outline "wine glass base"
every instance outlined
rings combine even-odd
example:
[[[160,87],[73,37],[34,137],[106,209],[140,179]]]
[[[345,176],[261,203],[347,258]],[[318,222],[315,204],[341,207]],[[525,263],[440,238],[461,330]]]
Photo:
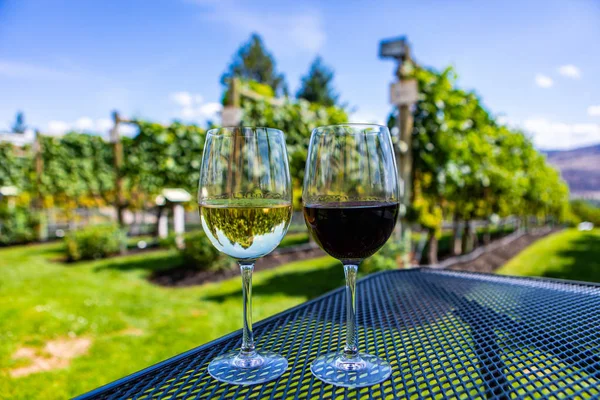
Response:
[[[245,357],[241,356],[239,351],[231,351],[212,360],[208,367],[209,374],[214,378],[220,381],[236,385],[250,385],[257,384],[273,380],[281,376],[287,368],[288,364],[287,360],[279,354],[267,351],[255,353],[253,357]]]
[[[355,361],[350,362],[344,356],[342,351],[337,353],[331,353],[318,357],[311,365],[311,372],[318,378],[326,383],[343,387],[354,388],[365,387],[380,383],[387,379],[391,374],[391,367],[388,362],[375,356],[363,353],[359,353],[359,358]]]

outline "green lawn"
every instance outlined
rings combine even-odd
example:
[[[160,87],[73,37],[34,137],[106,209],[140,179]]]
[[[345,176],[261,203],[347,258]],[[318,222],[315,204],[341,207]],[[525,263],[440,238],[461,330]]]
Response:
[[[587,232],[581,232],[574,229],[569,229],[551,235],[536,242],[511,260],[500,269],[498,273],[508,275],[537,276],[595,282],[600,282],[600,228]]]
[[[241,324],[241,295],[239,279],[187,288],[162,288],[149,283],[145,277],[154,270],[173,267],[181,264],[176,252],[163,250],[145,254],[91,262],[83,262],[67,265],[53,261],[61,257],[61,243],[0,249],[0,397],[14,399],[62,399],[79,394],[240,328]],[[291,263],[273,270],[256,273],[254,283],[254,316],[257,321],[305,301],[343,284],[343,272],[338,263],[328,256],[307,261]],[[14,353],[21,347],[34,348],[38,355],[45,357],[44,346],[48,341],[64,339],[68,341],[77,338],[87,338],[92,342],[87,354],[73,359],[69,367],[16,378],[10,376],[10,370],[28,365],[27,359],[13,360]]]
[[[278,248],[284,248],[309,243],[309,236],[307,232],[299,232],[297,233],[287,233],[281,242]]]

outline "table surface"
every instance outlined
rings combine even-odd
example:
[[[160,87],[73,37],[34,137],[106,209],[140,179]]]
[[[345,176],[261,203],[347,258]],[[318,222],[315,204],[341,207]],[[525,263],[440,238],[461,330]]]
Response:
[[[428,269],[383,272],[367,276],[358,282],[359,349],[389,360],[392,367],[392,376],[384,383],[361,389],[345,389],[326,384],[312,376],[309,366],[316,356],[343,347],[345,312],[343,287],[255,324],[258,348],[278,352],[288,359],[289,367],[281,378],[267,383],[251,386],[236,386],[218,382],[208,375],[207,365],[217,355],[239,347],[241,343],[241,331],[236,332],[83,395],[78,399],[134,399],[175,398],[224,399],[337,398],[368,399],[418,397],[505,398],[600,397],[600,286],[586,283],[532,278],[521,278]]]

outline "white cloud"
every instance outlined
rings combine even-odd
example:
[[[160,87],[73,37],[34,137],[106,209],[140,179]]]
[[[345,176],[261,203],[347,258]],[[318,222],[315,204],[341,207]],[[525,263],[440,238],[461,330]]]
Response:
[[[194,100],[193,96],[188,92],[175,92],[170,95],[170,98],[173,102],[182,107],[191,107]]]
[[[91,118],[87,117],[82,117],[75,121],[73,125],[73,127],[78,131],[89,131],[93,129],[95,124],[94,125],[94,121]]]
[[[176,105],[178,106],[177,117],[189,120],[195,120],[201,122],[211,119],[217,119],[222,108],[222,104],[215,102],[205,102],[201,95],[183,91],[179,91],[169,95],[170,100]]]
[[[588,115],[591,116],[600,116],[600,103],[599,105],[589,106],[587,110]]]
[[[553,86],[553,80],[549,77],[545,75],[541,74],[537,74],[535,77],[535,81],[536,85],[542,88],[549,88]]]
[[[525,131],[531,134],[536,147],[543,149],[570,149],[600,143],[600,124],[586,123],[577,123],[573,124],[551,121],[545,118],[533,117],[524,121],[522,125]]]
[[[52,135],[61,135],[72,129],[70,124],[64,121],[61,121],[53,120],[48,122],[47,127],[45,132],[42,132]]]
[[[222,104],[220,103],[214,102],[204,103],[201,107],[200,105],[199,111],[201,115],[212,116],[214,116],[219,113],[222,109]]]
[[[121,136],[132,136],[138,133],[138,128],[136,125],[132,124],[120,124],[119,127],[119,132]],[[111,126],[109,129],[112,129],[112,123]]]
[[[523,125],[520,121],[513,118],[507,115],[502,115],[496,116],[496,122],[499,124],[511,129],[519,130],[523,129]]]
[[[509,119],[508,117],[504,115],[501,115],[496,118],[496,122],[500,125],[506,125],[509,123]]]
[[[210,1],[204,0],[190,1],[202,7],[202,18],[226,24],[228,30],[234,30],[246,34],[257,32],[264,38],[268,45],[280,52],[296,52],[300,50],[314,53],[320,50],[325,43],[326,37],[321,14],[313,10],[309,11],[296,11],[288,13],[281,13],[256,11],[246,7],[241,2],[233,0]]]
[[[46,129],[41,133],[46,134],[59,136],[71,131],[93,134],[97,134],[108,139],[110,131],[113,127],[113,120],[106,118],[93,119],[85,116],[71,122],[56,120],[49,121],[46,126]],[[122,136],[131,136],[137,133],[137,127],[131,124],[119,124],[119,131]]]
[[[107,118],[103,118],[96,120],[96,126],[99,131],[104,132],[108,132],[113,126],[113,122],[111,119]]]
[[[369,123],[383,125],[388,125],[382,116],[382,115],[366,110],[359,110],[351,113],[350,117],[350,121],[356,123]]]
[[[4,76],[10,78],[48,79],[52,80],[67,79],[74,77],[72,75],[66,72],[55,69],[19,62],[3,60],[0,60],[0,76]]]
[[[579,68],[574,65],[570,64],[569,64],[558,67],[558,71],[560,75],[574,79],[579,79],[581,76],[581,72]]]

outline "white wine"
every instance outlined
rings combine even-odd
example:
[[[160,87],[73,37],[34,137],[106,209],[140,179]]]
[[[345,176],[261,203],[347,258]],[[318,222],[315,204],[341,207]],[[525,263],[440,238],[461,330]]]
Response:
[[[203,228],[213,245],[220,251],[238,260],[254,260],[268,254],[276,248],[286,233],[291,219],[292,207],[290,203],[285,201],[269,199],[228,199],[226,200],[208,200],[199,205],[201,221]]]

